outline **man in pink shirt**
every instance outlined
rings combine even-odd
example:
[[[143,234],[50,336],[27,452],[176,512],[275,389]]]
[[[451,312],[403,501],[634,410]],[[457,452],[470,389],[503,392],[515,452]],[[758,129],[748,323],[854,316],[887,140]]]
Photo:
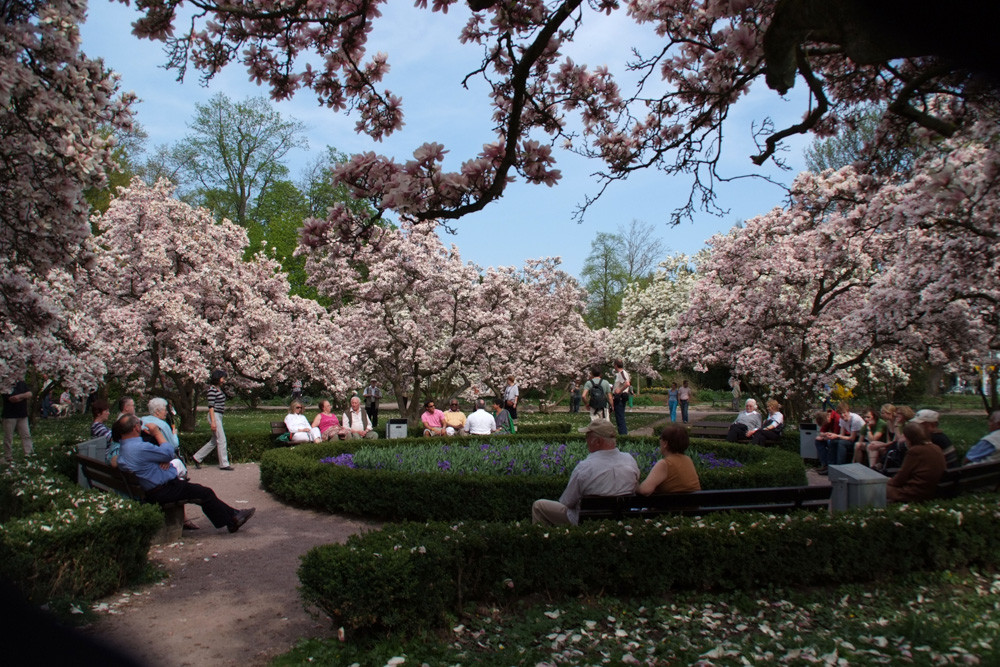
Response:
[[[444,413],[436,408],[433,400],[425,402],[424,411],[421,416],[421,420],[425,427],[424,432],[424,437],[439,436],[444,436],[446,425],[444,422]]]

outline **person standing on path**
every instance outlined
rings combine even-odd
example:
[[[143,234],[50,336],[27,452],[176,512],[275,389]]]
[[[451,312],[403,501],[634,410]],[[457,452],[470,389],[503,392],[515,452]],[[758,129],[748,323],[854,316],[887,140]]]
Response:
[[[227,443],[223,425],[223,416],[225,412],[226,396],[222,389],[222,385],[227,375],[224,370],[218,369],[212,373],[207,393],[208,409],[208,419],[212,434],[211,438],[193,457],[196,468],[200,468],[203,461],[213,450],[218,449],[219,469],[231,472],[235,468],[230,465],[228,458]]]
[[[689,405],[691,393],[691,389],[689,386],[689,381],[685,379],[678,391],[678,400],[681,408],[682,420],[687,425],[689,417]]]
[[[612,385],[601,377],[601,368],[596,366],[591,369],[591,378],[584,384],[583,389],[582,400],[589,408],[591,415],[591,421],[598,418],[608,420],[609,395],[612,390]]]
[[[504,406],[508,411],[512,420],[516,422],[517,418],[517,405],[519,401],[519,388],[513,375],[507,377],[507,386],[504,390],[503,394],[504,402]]]
[[[670,415],[670,422],[676,422],[676,415],[678,403],[678,383],[673,382],[668,392],[668,404]]]
[[[734,372],[730,377],[728,383],[732,391],[732,409],[739,409],[739,403],[741,396],[741,385],[740,381],[736,376]]]
[[[612,392],[613,396],[613,404],[617,431],[619,435],[627,435],[628,431],[625,416],[625,411],[631,389],[630,375],[624,368],[622,359],[614,360],[615,378]]]
[[[369,385],[364,389],[363,394],[366,412],[373,429],[377,429],[378,425],[379,404],[382,397],[382,390],[378,387],[376,379],[372,378]]]
[[[19,434],[25,457],[34,454],[32,439],[30,433],[28,417],[29,402],[33,394],[23,379],[16,382],[10,392],[2,394],[2,417],[4,433],[4,451],[6,463],[11,463],[13,459],[13,437],[15,428]]]

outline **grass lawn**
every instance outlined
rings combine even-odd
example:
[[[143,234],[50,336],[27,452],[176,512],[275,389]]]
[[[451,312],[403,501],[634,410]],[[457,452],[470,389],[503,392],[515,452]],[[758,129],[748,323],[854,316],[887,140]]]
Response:
[[[406,664],[499,666],[516,665],[780,665],[1000,664],[1000,573],[992,571],[945,572],[916,575],[897,582],[796,590],[779,588],[716,594],[685,593],[654,599],[612,599],[600,597],[513,607],[471,609],[446,632],[407,640],[307,641],[272,664],[282,666],[313,664],[370,665]]]

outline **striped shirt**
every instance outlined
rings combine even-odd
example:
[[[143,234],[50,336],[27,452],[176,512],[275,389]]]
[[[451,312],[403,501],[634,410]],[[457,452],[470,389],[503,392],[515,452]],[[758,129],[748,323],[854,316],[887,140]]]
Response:
[[[209,385],[207,392],[208,407],[214,410],[215,413],[222,416],[225,412],[226,397],[223,391],[217,385]]]
[[[93,438],[104,437],[110,445],[112,435],[111,429],[107,425],[102,422],[94,421],[91,426],[91,434]]]

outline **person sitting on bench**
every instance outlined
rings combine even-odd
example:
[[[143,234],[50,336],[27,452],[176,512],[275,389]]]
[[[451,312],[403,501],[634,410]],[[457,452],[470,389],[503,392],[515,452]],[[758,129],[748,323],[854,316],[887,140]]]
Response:
[[[659,445],[663,458],[656,462],[644,481],[639,486],[636,492],[642,495],[649,495],[655,493],[687,493],[701,490],[700,482],[692,459],[685,454],[690,442],[688,430],[672,423],[662,429],[659,439]]]
[[[746,400],[745,405],[745,409],[739,413],[734,421],[730,426],[727,435],[727,440],[730,442],[744,441],[748,439],[748,432],[754,431],[761,428],[762,422],[760,414],[757,410],[757,405],[755,400],[751,398]]]
[[[204,513],[216,528],[227,527],[230,533],[236,533],[255,513],[255,507],[237,511],[219,499],[211,488],[180,479],[170,462],[174,457],[174,447],[154,423],[144,425],[135,415],[123,415],[112,427],[113,438],[121,442],[118,466],[135,474],[148,499],[163,504],[184,501],[190,501],[200,505]],[[143,431],[149,434],[156,444],[143,440]]]
[[[780,411],[781,405],[774,399],[769,399],[766,404],[768,412],[768,417],[764,422],[761,428],[756,430],[750,431],[747,434],[753,444],[764,446],[768,446],[777,442],[780,438],[784,425],[784,419],[783,415]]]

